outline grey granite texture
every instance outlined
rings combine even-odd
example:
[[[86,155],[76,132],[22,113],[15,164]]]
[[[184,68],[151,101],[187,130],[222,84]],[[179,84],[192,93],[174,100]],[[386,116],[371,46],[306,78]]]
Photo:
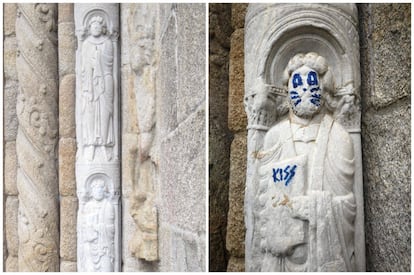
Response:
[[[228,119],[229,59],[230,37],[232,30],[230,22],[231,16],[231,4],[210,4],[209,7],[209,115],[209,271],[226,271],[229,258],[229,255],[226,249],[227,218],[228,206],[229,174],[230,164],[229,160],[230,154],[230,145],[232,137],[231,133],[228,128]]]
[[[410,202],[411,186],[411,162],[410,155],[411,109],[410,70],[411,66],[410,57],[411,8],[409,4],[396,4],[358,4],[360,27],[362,90],[362,132],[364,183],[366,247],[367,271],[410,271],[411,261],[411,206]]]

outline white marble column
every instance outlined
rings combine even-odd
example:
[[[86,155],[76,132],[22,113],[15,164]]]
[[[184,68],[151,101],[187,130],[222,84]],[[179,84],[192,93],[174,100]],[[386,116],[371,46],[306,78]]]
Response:
[[[120,271],[121,262],[120,257],[120,192],[119,119],[119,63],[118,44],[119,22],[119,4],[75,4],[75,25],[78,42],[76,57],[76,125],[77,141],[76,174],[77,193],[79,202],[77,234],[78,238],[77,245],[78,271],[102,271],[106,272]]]

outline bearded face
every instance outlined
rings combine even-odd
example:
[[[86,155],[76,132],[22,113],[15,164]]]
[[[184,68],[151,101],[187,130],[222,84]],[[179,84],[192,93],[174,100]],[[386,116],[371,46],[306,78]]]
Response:
[[[310,118],[319,112],[323,104],[322,93],[322,87],[319,78],[318,73],[314,70],[305,65],[292,72],[292,73],[288,83],[289,95],[289,99],[290,103],[293,113],[299,117],[306,118]]]

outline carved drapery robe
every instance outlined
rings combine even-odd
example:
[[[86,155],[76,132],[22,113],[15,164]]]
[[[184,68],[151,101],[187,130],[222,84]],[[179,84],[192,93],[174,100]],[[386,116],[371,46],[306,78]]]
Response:
[[[330,115],[320,115],[314,118],[309,126],[301,126],[286,119],[269,130],[265,137],[264,145],[260,162],[259,173],[261,178],[256,199],[256,231],[260,231],[258,238],[255,242],[259,247],[260,263],[256,268],[261,271],[354,271],[354,230],[353,226],[356,210],[353,188],[354,176],[354,152],[351,138],[344,128],[332,119]]]
[[[83,145],[93,145],[114,146],[113,122],[114,94],[113,68],[114,52],[112,42],[108,36],[102,36],[97,39],[89,36],[82,45],[82,111],[83,117],[82,121]]]
[[[114,248],[115,226],[115,213],[113,205],[105,199],[101,201],[97,201],[93,200],[85,204],[81,222],[80,223],[83,228],[82,232],[83,236],[79,236],[82,240],[82,244],[83,248],[81,253],[84,253],[83,257],[84,261],[83,271],[92,272],[99,272],[103,271],[108,272],[114,271]]]

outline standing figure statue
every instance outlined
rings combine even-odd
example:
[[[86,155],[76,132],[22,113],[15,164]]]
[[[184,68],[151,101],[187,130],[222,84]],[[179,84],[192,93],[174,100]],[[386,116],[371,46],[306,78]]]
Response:
[[[256,258],[256,271],[309,271],[313,272],[324,271],[354,271],[354,221],[356,213],[356,205],[353,191],[355,166],[353,142],[349,134],[331,115],[334,86],[333,76],[324,57],[314,53],[296,54],[289,62],[284,72],[283,81],[288,89],[289,116],[272,127],[265,135],[263,149],[259,154],[258,183],[254,209],[256,223],[254,240],[260,256]]]
[[[114,136],[113,122],[114,104],[114,87],[113,70],[114,50],[112,42],[110,38],[106,33],[106,25],[104,19],[99,16],[92,17],[88,25],[88,36],[85,40],[82,46],[81,56],[82,60],[81,65],[81,74],[82,118],[82,141],[87,158],[91,161],[95,156],[95,151],[97,146],[103,146],[107,160],[111,160],[113,156]]]
[[[80,252],[82,254],[80,258],[81,259],[82,271],[91,272],[110,272],[114,271],[114,249],[115,227],[115,212],[114,207],[110,202],[107,195],[108,194],[107,185],[104,180],[100,178],[95,178],[90,185],[90,200],[84,205],[81,217],[80,223],[82,235],[81,249]]]

